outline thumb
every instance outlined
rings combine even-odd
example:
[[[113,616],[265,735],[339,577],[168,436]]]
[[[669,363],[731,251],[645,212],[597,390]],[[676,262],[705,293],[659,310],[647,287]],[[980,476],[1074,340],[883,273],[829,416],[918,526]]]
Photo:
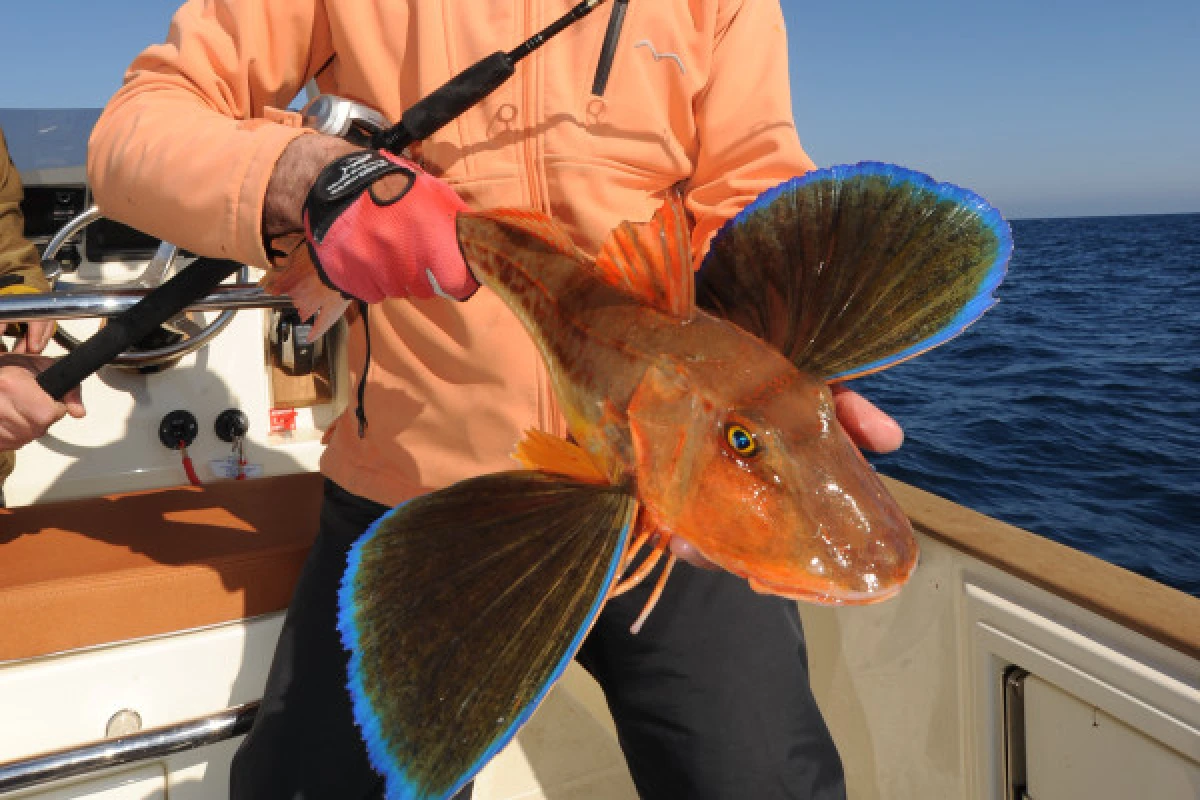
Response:
[[[55,333],[56,323],[52,320],[40,320],[28,324],[26,338],[30,352],[41,354]]]
[[[65,407],[67,414],[74,418],[84,418],[86,411],[82,399],[82,395],[80,387],[75,387],[67,392],[61,401]]]

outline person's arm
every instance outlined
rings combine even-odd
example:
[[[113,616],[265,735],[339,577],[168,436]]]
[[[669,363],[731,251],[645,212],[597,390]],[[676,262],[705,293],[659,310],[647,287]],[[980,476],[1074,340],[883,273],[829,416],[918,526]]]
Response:
[[[84,410],[78,388],[68,394],[63,404],[55,401],[38,386],[34,376],[52,363],[52,359],[28,354],[41,352],[54,330],[54,321],[43,320],[27,324],[26,333],[16,343],[17,353],[0,353],[0,453],[18,449],[44,434],[49,426],[68,413],[77,417],[83,416]],[[0,132],[0,296],[7,294],[48,291],[49,287],[42,271],[36,247],[24,237],[23,220],[19,205],[22,195],[21,179],[11,161],[2,132]]]
[[[429,206],[419,198],[452,190],[427,176],[409,198],[370,207],[368,186],[349,181],[360,202],[346,195],[337,209],[327,209],[319,235],[307,235],[313,260],[286,258],[282,240],[270,255],[266,248],[279,237],[304,231],[304,214],[317,211],[310,189],[327,166],[331,175],[356,175],[355,166],[332,163],[355,155],[347,143],[263,118],[283,119],[278,111],[333,54],[329,25],[321,0],[191,0],[177,12],[166,44],[149,48],[133,62],[124,84],[98,121],[89,146],[89,178],[99,206],[106,215],[198,253],[276,269],[267,280],[267,290],[290,295],[303,317],[318,314],[314,336],[334,321],[352,296],[371,301],[386,297],[433,294],[424,269],[402,269],[408,240],[436,241],[450,266],[433,268],[446,288],[446,272],[458,277],[461,291],[447,290],[451,296],[468,297],[473,282],[457,248],[452,213],[433,220],[408,212]],[[336,221],[347,204],[356,209],[341,226]],[[320,261],[326,281],[320,282],[311,261]],[[381,62],[376,68],[383,72],[395,66]],[[429,207],[449,207],[449,200]]]
[[[7,294],[49,291],[50,287],[41,268],[39,254],[34,244],[25,238],[23,216],[20,208],[23,192],[19,174],[11,159],[3,134],[0,130],[0,296]],[[14,349],[18,352],[41,353],[53,333],[55,323],[49,319],[26,323],[25,333],[17,339]]]
[[[777,0],[724,0],[720,8],[710,81],[695,112],[701,146],[693,176],[687,185],[685,201],[694,218],[693,247],[698,268],[711,238],[722,225],[767,189],[816,167],[802,148],[794,123],[789,81],[788,52],[782,12]],[[857,393],[835,385],[835,401],[839,419],[859,448],[888,453],[903,444],[903,432],[894,420]]]
[[[700,147],[693,174],[686,187],[685,203],[694,218],[693,249],[697,268],[711,238],[721,226],[765,190],[816,167],[803,149],[794,124],[788,72],[788,52],[782,12],[777,0],[722,0],[719,5],[715,46],[707,85],[695,110]]]
[[[166,43],[148,48],[133,61],[122,88],[112,98],[93,131],[88,154],[89,182],[104,214],[199,254],[237,260],[264,268],[268,263],[261,233],[266,189],[282,151],[306,130],[296,126],[297,116],[280,113],[333,52],[322,3],[317,0],[189,0],[175,14]]]

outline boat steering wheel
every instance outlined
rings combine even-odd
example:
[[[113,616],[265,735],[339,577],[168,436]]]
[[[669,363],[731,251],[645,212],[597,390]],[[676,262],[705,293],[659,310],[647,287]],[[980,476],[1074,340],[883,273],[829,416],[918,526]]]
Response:
[[[145,341],[116,357],[110,365],[128,369],[143,370],[168,365],[204,346],[228,326],[236,313],[232,308],[221,312],[207,323],[201,313],[183,312],[165,322],[159,332],[165,332],[165,342]],[[93,205],[66,223],[48,242],[43,252],[43,267],[54,292],[81,291],[84,284],[64,285],[59,282],[63,272],[55,258],[63,245],[83,229],[103,216],[97,206]],[[184,263],[177,246],[161,241],[154,256],[140,275],[131,281],[94,287],[100,289],[155,288],[192,262]],[[60,326],[56,328],[55,339],[68,353],[79,347],[81,341]],[[243,265],[235,277],[238,282],[247,282],[249,269]]]

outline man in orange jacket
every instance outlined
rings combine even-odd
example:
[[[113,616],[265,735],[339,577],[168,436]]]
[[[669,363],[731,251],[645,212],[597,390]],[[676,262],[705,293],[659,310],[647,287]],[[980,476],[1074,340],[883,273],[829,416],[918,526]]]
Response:
[[[606,26],[601,14],[576,24],[520,65],[512,80],[419,146],[413,162],[365,152],[302,128],[286,108],[306,82],[378,109],[390,120],[458,72],[491,52],[508,49],[569,9],[569,2],[365,0],[190,0],[175,15],[168,41],[139,55],[90,140],[89,173],[95,196],[106,214],[199,253],[268,267],[278,238],[303,232],[326,285],[372,303],[370,369],[359,398],[370,424],[356,424],[351,410],[335,423],[321,467],[328,480],[318,537],[289,610],[258,719],[235,761],[231,787],[234,798],[381,797],[382,781],[369,767],[345,693],[345,659],[335,629],[336,591],[349,545],[385,508],[468,477],[505,468],[509,451],[527,427],[565,434],[544,367],[519,323],[494,295],[476,289],[454,245],[453,212],[458,207],[522,206],[548,211],[591,253],[620,220],[646,220],[677,186],[693,219],[697,264],[715,230],[763,190],[814,166],[801,148],[792,119],[782,14],[776,0],[633,1],[603,97],[590,91]],[[656,798],[843,798],[841,762],[808,687],[805,646],[793,603],[756,594],[725,572],[683,567],[673,576],[654,614],[637,637],[627,631],[652,582],[609,602],[577,657],[605,689],[631,771],[641,796]],[[856,394],[838,394],[839,417],[861,446],[884,451],[900,445],[897,425]],[[363,319],[351,320],[348,349],[356,383],[367,354]]]

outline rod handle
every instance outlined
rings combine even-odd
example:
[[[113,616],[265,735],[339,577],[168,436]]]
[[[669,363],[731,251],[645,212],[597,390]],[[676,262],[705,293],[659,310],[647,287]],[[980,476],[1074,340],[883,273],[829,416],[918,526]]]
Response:
[[[372,143],[374,147],[400,155],[404,148],[433,134],[490,94],[515,72],[515,62],[507,53],[497,51],[468,68],[406,110],[396,125],[376,135]]]
[[[37,382],[46,393],[58,400],[118,355],[136,344],[165,322],[180,312],[196,298],[208,295],[224,280],[242,267],[238,262],[206,258],[199,258],[127,310],[111,318],[99,331],[37,376]]]

